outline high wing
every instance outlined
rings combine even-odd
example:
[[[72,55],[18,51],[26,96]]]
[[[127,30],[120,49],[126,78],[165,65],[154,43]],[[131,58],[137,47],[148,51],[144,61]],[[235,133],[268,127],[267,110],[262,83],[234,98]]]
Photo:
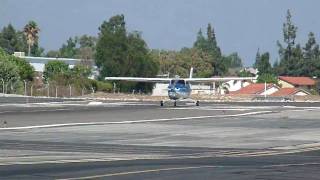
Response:
[[[142,82],[152,82],[156,83],[159,82],[159,83],[161,82],[168,83],[173,79],[167,78],[150,78],[134,77],[106,77],[105,80],[112,80],[110,81],[117,80],[125,81]]]
[[[252,81],[256,80],[256,77],[215,77],[211,78],[189,78],[183,79],[187,82],[196,82],[200,83],[213,82],[223,82],[232,80],[243,81],[243,80]]]
[[[256,80],[256,77],[215,77],[211,78],[185,78],[181,80],[185,80],[187,82],[196,82],[200,83],[215,82],[223,82],[232,80],[243,81],[243,80],[252,81]],[[165,83],[169,83],[172,79],[173,78],[151,78],[133,77],[106,77],[105,80],[109,80],[113,81],[118,80],[124,81],[143,82]]]

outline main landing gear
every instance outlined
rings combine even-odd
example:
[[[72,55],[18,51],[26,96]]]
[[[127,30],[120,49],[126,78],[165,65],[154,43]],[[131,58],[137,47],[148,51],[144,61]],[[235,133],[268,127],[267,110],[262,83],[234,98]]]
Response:
[[[173,105],[175,108],[177,105],[177,100],[173,100]],[[200,102],[197,100],[198,101],[193,101],[197,107],[198,106],[200,105]],[[165,101],[162,100],[160,102],[160,106],[163,107],[165,102]],[[171,99],[170,101],[166,101],[167,102],[172,102]]]

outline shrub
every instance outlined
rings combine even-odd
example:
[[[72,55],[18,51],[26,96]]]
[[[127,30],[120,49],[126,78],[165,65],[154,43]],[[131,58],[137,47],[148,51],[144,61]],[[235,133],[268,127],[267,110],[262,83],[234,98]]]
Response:
[[[112,84],[107,82],[97,81],[97,91],[107,92],[111,92],[113,88]]]

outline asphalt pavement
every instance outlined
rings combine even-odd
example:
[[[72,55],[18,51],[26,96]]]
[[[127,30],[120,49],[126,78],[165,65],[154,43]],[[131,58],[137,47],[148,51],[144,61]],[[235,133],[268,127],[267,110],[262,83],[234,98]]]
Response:
[[[70,102],[57,102],[8,104],[0,106],[0,179],[302,179],[319,179],[320,157],[320,123],[319,119],[320,113],[319,103],[266,103],[258,102],[225,103],[202,102],[198,108],[191,103],[180,103],[176,108],[169,104],[164,107],[160,107],[158,102],[141,102],[133,101],[129,102],[111,101],[74,101]]]

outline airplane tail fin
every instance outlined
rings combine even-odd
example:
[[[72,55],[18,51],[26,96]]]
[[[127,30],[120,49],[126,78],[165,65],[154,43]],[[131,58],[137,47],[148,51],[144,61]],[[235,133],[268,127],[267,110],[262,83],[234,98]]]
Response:
[[[191,79],[193,75],[193,67],[191,67],[189,77]]]

